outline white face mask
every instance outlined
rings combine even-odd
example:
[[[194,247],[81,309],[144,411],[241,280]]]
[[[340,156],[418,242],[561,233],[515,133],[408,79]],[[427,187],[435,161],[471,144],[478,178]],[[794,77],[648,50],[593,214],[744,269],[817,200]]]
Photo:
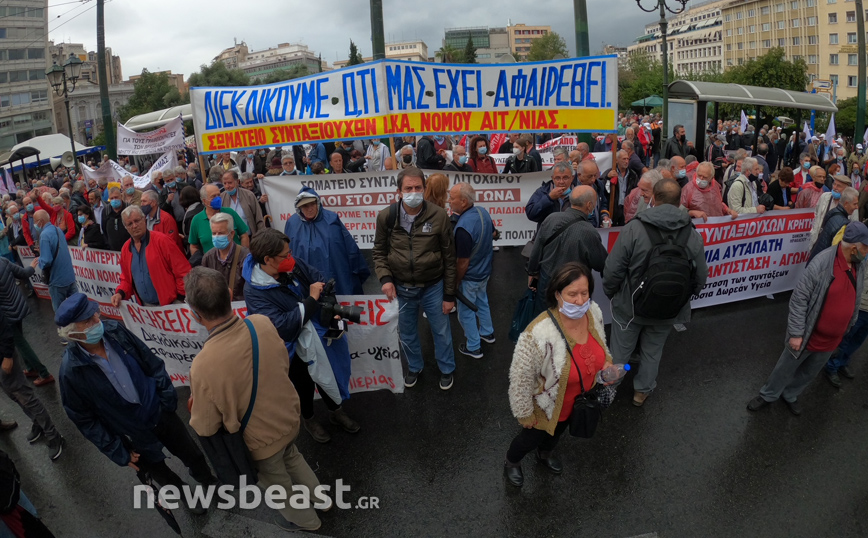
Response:
[[[709,185],[709,181],[700,179],[697,179],[696,181],[699,188],[702,189],[706,189]]]
[[[414,208],[418,207],[422,204],[423,200],[423,193],[413,192],[415,193],[407,193],[402,195],[402,199],[405,204],[409,207]]]
[[[590,306],[590,299],[580,306],[573,303],[568,302],[561,297],[563,303],[559,310],[559,312],[568,318],[575,320],[580,319],[585,316]]]
[[[513,149],[513,154],[516,155],[520,154],[522,151],[520,147],[516,146],[514,146]]]

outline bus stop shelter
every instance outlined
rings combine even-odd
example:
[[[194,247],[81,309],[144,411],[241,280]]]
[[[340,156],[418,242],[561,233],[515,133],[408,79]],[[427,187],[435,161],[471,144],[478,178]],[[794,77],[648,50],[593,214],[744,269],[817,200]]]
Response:
[[[719,103],[728,103],[752,106],[756,108],[755,121],[755,132],[759,134],[760,111],[762,107],[776,107],[803,110],[814,110],[820,112],[837,112],[837,108],[824,93],[815,94],[781,89],[741,85],[737,84],[678,80],[669,85],[668,98],[696,101],[697,111],[701,111],[704,118],[707,103],[714,103],[713,125],[717,125]],[[705,139],[706,121],[696,121],[695,144],[701,156],[705,157],[706,149],[704,145]],[[753,152],[756,153],[759,137],[754,140]],[[796,124],[800,126],[801,120],[800,115],[796,119]]]

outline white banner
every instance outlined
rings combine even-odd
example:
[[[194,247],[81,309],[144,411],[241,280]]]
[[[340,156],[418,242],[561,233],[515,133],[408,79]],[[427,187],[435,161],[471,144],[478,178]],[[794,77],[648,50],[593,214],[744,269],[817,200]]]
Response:
[[[154,131],[143,133],[139,133],[131,130],[117,122],[117,154],[122,155],[143,155],[164,153],[169,150],[184,149],[185,141],[182,117],[180,116]]]
[[[37,269],[33,276],[29,279],[37,296],[37,297],[50,300],[47,283],[44,280],[40,270]],[[23,246],[18,246],[16,250],[23,266],[26,268],[30,267],[35,258],[35,254],[29,247]]]
[[[200,154],[215,152],[335,140],[393,136],[397,133],[417,135],[492,132],[611,132],[616,130],[618,80],[617,57],[611,55],[513,64],[444,64],[383,60],[268,85],[243,87],[207,87],[190,89],[193,118]]]
[[[120,283],[121,276],[120,259],[120,252],[92,249],[86,249],[70,246],[69,249],[79,291],[86,294],[89,298],[100,304],[100,315],[113,319],[121,319],[119,309],[111,305],[111,298]]]
[[[353,393],[385,389],[398,393],[403,392],[403,372],[400,358],[397,332],[398,318],[397,301],[390,302],[382,296],[337,296],[341,304],[362,306],[361,324],[351,324],[347,332],[352,367],[349,391]],[[150,347],[151,351],[165,362],[167,371],[175,386],[189,385],[190,365],[208,337],[207,331],[194,320],[187,305],[181,304],[158,307],[143,307],[125,300],[121,305],[120,312],[125,326],[137,337]],[[247,313],[246,304],[240,300],[231,304],[236,314],[243,318]]]
[[[107,178],[111,181],[115,181],[120,182],[124,176],[132,176],[135,186],[140,189],[146,188],[152,182],[151,177],[153,173],[162,171],[173,168],[178,166],[177,154],[175,150],[169,150],[162,155],[151,167],[145,175],[139,176],[130,173],[125,168],[115,161],[111,160],[102,163],[98,169],[93,169],[82,163],[80,165],[83,174],[86,180]]]

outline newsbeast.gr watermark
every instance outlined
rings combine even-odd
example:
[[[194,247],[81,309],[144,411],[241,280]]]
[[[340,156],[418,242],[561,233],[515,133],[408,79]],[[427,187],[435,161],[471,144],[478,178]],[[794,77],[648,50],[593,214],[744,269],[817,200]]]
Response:
[[[247,485],[246,477],[242,476],[239,487],[232,485],[184,485],[180,488],[173,485],[167,485],[159,488],[156,493],[150,485],[140,484],[134,486],[133,508],[138,509],[154,509],[157,500],[162,507],[172,510],[182,507],[199,507],[208,509],[213,506],[225,510],[237,507],[241,509],[256,509],[263,504],[272,509],[279,510],[288,506],[299,509],[314,508],[320,510],[328,510],[333,505],[342,510],[357,509],[379,509],[379,497],[361,495],[355,503],[347,502],[345,495],[350,493],[351,488],[340,479],[336,480],[335,487],[323,483],[312,490],[303,485],[293,485],[290,493],[282,485],[271,485],[263,491],[257,485]],[[334,501],[328,494],[334,488]]]

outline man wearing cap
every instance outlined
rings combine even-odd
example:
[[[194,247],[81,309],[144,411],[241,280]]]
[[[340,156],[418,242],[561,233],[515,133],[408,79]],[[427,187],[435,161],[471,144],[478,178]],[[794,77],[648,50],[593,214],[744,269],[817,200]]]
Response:
[[[148,346],[117,321],[100,321],[98,304],[78,292],[62,303],[55,316],[55,322],[71,343],[64,353],[59,375],[62,403],[67,414],[84,436],[117,465],[148,473],[160,486],[171,485],[181,488],[185,482],[165,464],[164,447],[183,462],[194,479],[203,485],[215,482],[203,454],[176,413],[178,398],[163,361],[152,352]]]
[[[851,152],[847,160],[848,167],[847,168],[850,172],[851,178],[854,174],[862,178],[867,159],[862,144],[856,144],[855,151]]]
[[[850,177],[843,175],[835,175],[831,192],[824,192],[819,195],[819,199],[814,207],[815,211],[815,217],[810,236],[809,249],[814,246],[826,220],[826,216],[828,212],[838,206],[840,202],[841,195],[847,187],[852,187],[852,181]],[[855,222],[859,220],[858,209],[850,215],[850,220]],[[819,179],[814,176],[815,183]],[[825,179],[825,173],[822,178]]]
[[[860,222],[852,222],[847,225],[841,244],[824,250],[808,263],[790,299],[785,348],[770,376],[758,395],[748,403],[748,410],[756,411],[782,397],[793,414],[798,416],[803,412],[798,397],[824,366],[845,335],[855,324],[858,314],[857,298],[861,297],[864,285],[865,269],[864,259],[868,253],[868,228]]]

